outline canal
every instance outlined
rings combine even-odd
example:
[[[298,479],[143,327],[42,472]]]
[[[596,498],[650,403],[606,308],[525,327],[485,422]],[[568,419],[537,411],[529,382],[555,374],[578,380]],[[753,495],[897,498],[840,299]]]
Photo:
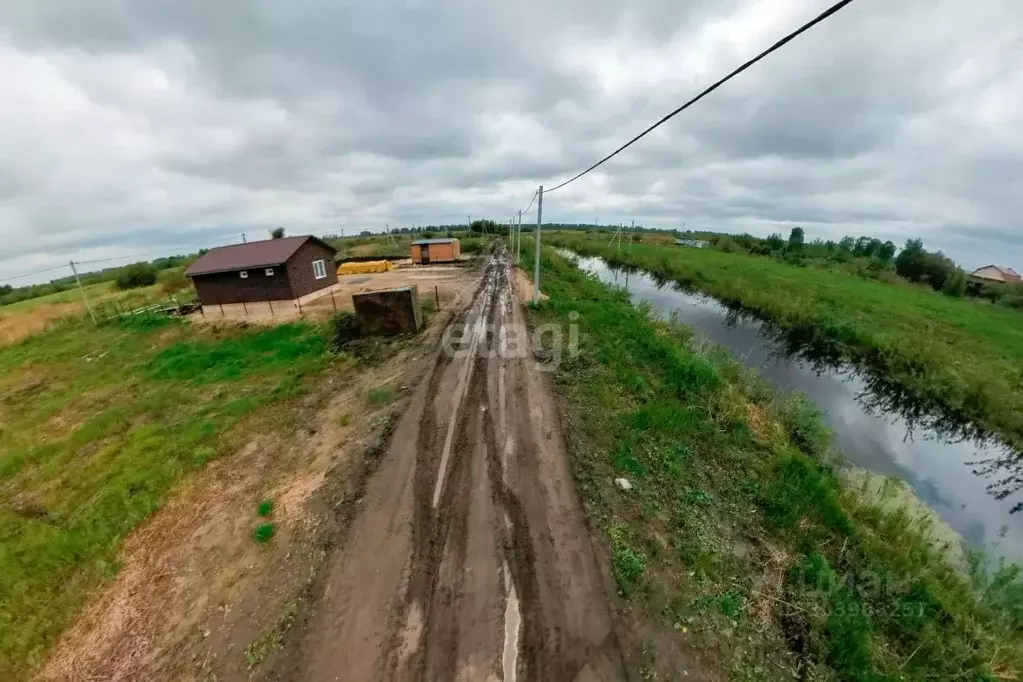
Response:
[[[648,302],[660,315],[671,315],[757,370],[776,390],[805,393],[822,411],[824,420],[836,435],[835,446],[849,464],[901,479],[972,547],[993,556],[1018,561],[1023,558],[1023,514],[1012,513],[1021,496],[1011,494],[1018,479],[1016,454],[996,440],[967,435],[969,427],[955,428],[939,418],[920,414],[904,396],[894,395],[882,377],[868,375],[850,366],[822,360],[810,348],[802,348],[766,322],[732,309],[709,296],[656,280],[646,272],[613,268],[601,259],[562,252],[601,280],[627,289],[635,303]]]

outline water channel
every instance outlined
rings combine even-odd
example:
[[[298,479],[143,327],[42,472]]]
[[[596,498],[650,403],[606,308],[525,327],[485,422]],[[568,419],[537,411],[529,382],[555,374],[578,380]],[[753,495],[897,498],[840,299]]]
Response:
[[[928,419],[884,390],[885,380],[845,365],[822,361],[808,349],[800,349],[766,322],[736,312],[714,298],[657,280],[643,271],[614,269],[601,259],[566,253],[602,281],[626,288],[635,302],[647,302],[662,315],[676,314],[677,319],[753,367],[778,390],[803,392],[819,407],[828,426],[836,433],[835,446],[850,464],[901,479],[972,547],[994,556],[1023,561],[1023,513],[1011,513],[1023,497],[1023,492],[998,498],[999,484],[1007,481],[1011,489],[1020,478],[1016,454],[996,440],[963,435],[964,430],[951,429],[938,418]]]

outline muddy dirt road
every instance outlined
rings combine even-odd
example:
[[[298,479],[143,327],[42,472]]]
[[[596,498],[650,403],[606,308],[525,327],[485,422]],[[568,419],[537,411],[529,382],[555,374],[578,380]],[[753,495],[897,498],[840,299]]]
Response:
[[[541,370],[520,333],[523,314],[512,289],[512,269],[502,248],[487,266],[471,304],[455,321],[394,433],[392,443],[366,487],[360,510],[343,545],[330,560],[324,594],[309,621],[307,635],[278,676],[289,679],[362,681],[395,680],[619,680],[627,676],[607,604],[607,582],[591,544],[571,477],[555,410]]]

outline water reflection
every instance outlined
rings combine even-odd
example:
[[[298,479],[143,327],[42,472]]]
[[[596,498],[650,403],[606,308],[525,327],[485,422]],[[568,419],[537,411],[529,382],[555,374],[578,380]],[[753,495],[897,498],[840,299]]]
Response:
[[[581,266],[602,280],[628,289],[634,301],[646,301],[665,316],[671,313],[754,368],[777,389],[805,392],[822,410],[826,422],[836,435],[836,446],[850,463],[887,476],[896,476],[906,481],[920,498],[932,506],[971,546],[1014,559],[1023,558],[1023,515],[1012,515],[1023,506],[1017,494],[1023,485],[1019,455],[955,413],[941,412],[937,405],[928,404],[907,393],[882,372],[856,369],[842,362],[839,349],[810,330],[785,331],[758,318],[739,307],[727,305],[676,282],[665,280],[631,267],[612,267],[600,259],[573,256]]]

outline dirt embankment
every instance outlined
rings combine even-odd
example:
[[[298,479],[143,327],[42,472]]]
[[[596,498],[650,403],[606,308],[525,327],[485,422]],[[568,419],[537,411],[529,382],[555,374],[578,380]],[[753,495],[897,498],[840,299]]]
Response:
[[[276,679],[337,680],[608,680],[628,678],[606,598],[609,581],[592,547],[571,478],[555,410],[541,370],[521,336],[523,319],[512,290],[506,253],[498,249],[468,310],[452,327],[451,343],[443,344],[395,430],[391,444],[368,484],[344,546],[331,557],[321,600],[289,654],[276,662],[270,676]]]

